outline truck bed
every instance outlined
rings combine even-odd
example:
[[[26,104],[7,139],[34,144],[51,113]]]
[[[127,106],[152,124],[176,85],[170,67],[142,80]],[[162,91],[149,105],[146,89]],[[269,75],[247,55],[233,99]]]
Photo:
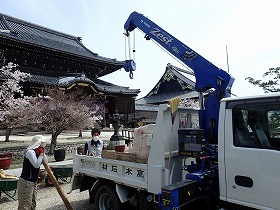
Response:
[[[95,158],[91,156],[80,155],[73,151],[73,172],[76,174],[84,174],[89,176],[111,180],[118,183],[135,188],[146,190],[151,193],[156,194],[160,192],[162,187],[181,181],[182,181],[182,165],[184,157],[179,155],[178,132],[182,118],[189,122],[184,128],[190,128],[193,123],[192,120],[198,115],[197,110],[186,108],[180,108],[176,113],[176,119],[172,127],[172,122],[171,113],[167,104],[160,104],[156,123],[151,139],[147,143],[150,147],[147,159],[136,158],[135,156],[123,155],[118,156],[119,154],[107,158],[103,156],[102,158]],[[173,151],[169,151],[171,147]]]
[[[148,190],[148,164],[127,161],[117,160],[106,158],[95,158],[91,156],[87,156],[83,155],[73,154],[73,173],[83,173],[86,175],[93,177],[101,177],[105,179],[111,180],[115,182],[136,188]]]

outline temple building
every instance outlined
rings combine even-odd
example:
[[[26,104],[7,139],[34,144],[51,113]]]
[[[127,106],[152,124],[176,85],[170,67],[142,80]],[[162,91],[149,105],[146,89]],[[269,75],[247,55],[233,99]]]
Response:
[[[82,42],[82,38],[63,33],[0,13],[0,66],[6,65],[10,62],[18,65],[17,69],[31,75],[28,82],[25,82],[23,87],[25,94],[31,95],[38,94],[46,86],[57,87],[65,89],[78,88],[82,88],[90,94],[95,94],[101,97],[106,101],[102,124],[104,126],[109,126],[111,117],[117,111],[122,117],[122,122],[125,126],[134,127],[136,121],[143,119],[148,123],[154,123],[155,121],[159,104],[168,102],[171,98],[178,97],[185,99],[198,98],[198,94],[194,89],[195,83],[185,75],[186,71],[167,63],[166,69],[158,83],[154,87],[145,97],[135,100],[141,89],[131,89],[128,87],[118,86],[98,78],[114,72],[124,67],[124,61],[103,57],[91,51],[84,46]],[[0,72],[0,80],[5,79],[2,74]]]
[[[182,69],[167,63],[166,69],[161,78],[151,91],[144,97],[136,100],[135,105],[136,114],[135,117],[139,119],[142,118],[146,120],[146,123],[155,123],[157,113],[159,104],[166,103],[170,100],[176,97],[183,99],[198,99],[198,92],[195,91],[195,82],[190,79],[187,75],[193,74],[193,73]]]
[[[82,38],[70,35],[41,26],[0,13],[0,66],[6,65],[10,62],[18,65],[17,69],[31,75],[29,81],[24,83],[24,88],[25,94],[37,94],[45,86],[54,86],[67,89],[75,87],[81,87],[90,94],[97,94],[106,100],[104,118],[104,125],[108,126],[110,116],[114,114],[116,110],[126,118],[126,121],[135,117],[135,99],[141,90],[137,89],[131,89],[127,87],[118,86],[99,79],[99,77],[115,72],[123,67],[124,61],[103,57],[91,51],[84,46],[82,42]]]

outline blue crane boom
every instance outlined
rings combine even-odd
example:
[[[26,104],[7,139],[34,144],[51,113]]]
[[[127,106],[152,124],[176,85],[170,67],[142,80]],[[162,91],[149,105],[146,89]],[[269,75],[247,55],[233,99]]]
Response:
[[[146,40],[152,39],[158,43],[170,53],[186,65],[193,70],[196,79],[195,90],[200,93],[201,98],[202,97],[202,93],[208,90],[213,90],[202,105],[199,118],[200,122],[200,127],[205,130],[206,137],[210,142],[215,143],[217,142],[218,128],[218,121],[220,101],[223,97],[229,97],[231,88],[234,81],[233,77],[225,71],[219,68],[186,45],[167,32],[143,15],[136,12],[132,12],[124,25],[124,29],[126,30],[126,36],[129,36],[129,32],[133,31],[136,27],[145,33]],[[135,63],[130,60],[128,60],[125,65],[125,69],[128,71],[135,68]]]

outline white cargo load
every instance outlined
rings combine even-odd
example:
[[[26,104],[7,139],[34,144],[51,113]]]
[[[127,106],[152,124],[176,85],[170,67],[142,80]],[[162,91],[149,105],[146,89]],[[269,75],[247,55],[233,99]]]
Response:
[[[143,126],[134,129],[134,135],[132,151],[135,154],[139,157],[142,158],[148,158],[150,150],[151,143],[153,136],[153,135],[155,128],[155,124],[149,124],[144,126]]]

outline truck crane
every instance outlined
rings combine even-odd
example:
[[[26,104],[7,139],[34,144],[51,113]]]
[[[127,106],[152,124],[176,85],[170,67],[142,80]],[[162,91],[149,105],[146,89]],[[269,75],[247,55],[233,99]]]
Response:
[[[145,33],[145,39],[148,40],[152,39],[155,41],[184,64],[193,70],[196,81],[195,89],[199,94],[201,110],[199,116],[200,128],[205,129],[205,136],[209,143],[217,143],[218,131],[218,122],[220,102],[219,102],[222,98],[231,96],[231,90],[234,80],[232,76],[212,63],[170,34],[142,14],[136,12],[132,12],[124,25],[125,35],[129,36],[132,31],[137,28]],[[132,60],[127,60],[124,66],[125,70],[131,74],[136,68],[136,63]],[[214,89],[206,98],[205,103],[203,100],[203,92],[208,91]]]
[[[217,144],[210,144],[205,137],[204,129],[192,127],[200,110],[179,106],[171,120],[172,107],[166,103],[160,104],[155,123],[135,128],[132,151],[118,152],[112,149],[104,150],[101,158],[85,155],[73,150],[73,169],[72,190],[89,191],[89,200],[97,210],[120,210],[129,208],[145,210],[151,209],[172,210],[178,209],[229,210],[250,210],[254,209],[267,210],[279,210],[280,204],[279,198],[280,188],[280,169],[279,165],[280,149],[280,93],[243,97],[228,97],[234,79],[227,73],[219,69],[205,59],[154,24],[142,15],[134,12],[129,17],[125,25],[128,32],[139,26],[148,36],[161,42],[182,60],[192,67],[197,79],[196,90],[202,92],[209,89],[214,88],[213,94],[207,98],[208,104],[217,113],[209,112],[206,106],[203,114],[208,116],[208,123],[213,120],[219,120],[212,128],[218,125]],[[135,70],[135,64],[133,60],[128,60],[126,64],[131,66],[129,71]],[[180,126],[180,120],[183,116],[187,126]]]

